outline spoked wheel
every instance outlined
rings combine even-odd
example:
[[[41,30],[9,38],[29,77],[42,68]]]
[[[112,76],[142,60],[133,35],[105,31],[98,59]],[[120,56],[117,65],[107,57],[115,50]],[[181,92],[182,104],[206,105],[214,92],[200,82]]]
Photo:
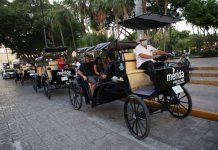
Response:
[[[136,138],[140,140],[141,140],[147,137],[150,131],[150,120],[147,106],[145,104],[141,98],[135,95],[130,95],[125,102],[124,107],[124,116],[126,124],[131,134]]]
[[[44,90],[45,94],[49,100],[51,97],[51,86],[49,82],[45,82],[44,86]]]
[[[75,110],[79,110],[82,106],[84,97],[82,93],[81,88],[78,83],[71,83],[69,87],[69,96],[71,103],[73,106]]]
[[[149,106],[148,108],[150,113],[156,113],[158,110],[158,113],[160,109],[161,113],[163,111],[165,107],[163,106],[165,106],[164,95],[162,93],[158,93],[158,94],[151,98],[150,101],[153,102],[153,105]]]
[[[165,98],[166,102],[167,102],[169,107],[168,109],[171,114],[175,117],[180,119],[184,118],[191,112],[192,108],[192,101],[190,95],[187,90],[183,87],[182,86],[183,91],[182,93],[176,94],[172,91],[169,93],[171,93],[170,95],[166,95]]]
[[[36,93],[38,92],[37,81],[38,80],[33,78],[32,82],[33,86],[34,89]]]

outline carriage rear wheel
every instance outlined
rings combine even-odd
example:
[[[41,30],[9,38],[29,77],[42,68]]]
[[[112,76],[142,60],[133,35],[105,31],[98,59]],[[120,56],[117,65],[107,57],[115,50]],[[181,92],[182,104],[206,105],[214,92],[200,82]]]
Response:
[[[165,99],[169,107],[168,109],[171,114],[175,117],[181,119],[186,117],[191,112],[192,108],[192,101],[190,95],[187,90],[183,87],[181,88],[183,88],[183,92],[178,94],[175,94],[172,90],[170,93],[172,94],[168,95],[165,95]]]
[[[79,110],[82,106],[84,97],[82,93],[81,92],[81,88],[78,83],[71,83],[69,87],[69,96],[71,103],[73,106],[75,110]]]
[[[125,102],[124,107],[124,116],[126,124],[131,134],[136,138],[141,140],[147,137],[150,131],[150,121],[148,109],[147,107],[141,98],[135,95],[130,95]]]
[[[51,86],[49,82],[45,82],[44,86],[44,90],[45,94],[49,100],[51,97]]]

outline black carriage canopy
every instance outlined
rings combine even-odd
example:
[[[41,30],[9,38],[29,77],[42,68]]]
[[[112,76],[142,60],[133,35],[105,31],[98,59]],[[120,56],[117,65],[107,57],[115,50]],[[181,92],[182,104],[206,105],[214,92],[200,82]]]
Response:
[[[177,22],[182,20],[181,19],[168,16],[164,15],[150,13],[146,13],[141,15],[132,17],[124,20],[118,23],[121,25],[127,28],[143,30],[152,29],[161,27],[172,24]]]
[[[45,53],[52,52],[63,52],[67,50],[67,47],[56,47],[50,48],[52,47],[48,48],[50,47],[46,48],[44,48]]]
[[[95,47],[93,46],[89,47],[79,48],[78,47],[77,52],[81,53],[86,52],[88,51],[86,50],[91,50],[89,49],[93,50],[91,49]]]
[[[95,46],[82,48],[79,48],[76,50],[80,53],[84,52],[99,51],[103,50],[112,51],[117,51],[124,50],[133,49],[139,44],[135,42],[121,42],[115,41],[113,42],[109,42],[101,43]]]

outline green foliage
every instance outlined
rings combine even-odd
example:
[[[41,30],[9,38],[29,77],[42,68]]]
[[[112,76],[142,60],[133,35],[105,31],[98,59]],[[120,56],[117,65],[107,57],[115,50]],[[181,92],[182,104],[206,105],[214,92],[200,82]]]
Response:
[[[217,57],[218,55],[218,51],[216,50],[203,50],[205,51],[201,51],[199,54],[200,56],[205,57]]]
[[[30,59],[39,55],[45,46],[44,41],[43,25],[44,23],[40,5],[37,3],[35,7],[30,7],[30,0],[15,0],[10,3],[2,0],[0,3],[0,44],[4,44],[7,48],[8,47],[12,49],[13,53],[17,53],[18,56],[23,57],[27,59]],[[48,46],[52,47],[57,46],[62,46],[64,45],[70,47],[70,49],[77,47],[76,42],[81,32],[81,27],[79,22],[75,19],[73,14],[63,7],[58,4],[51,5],[47,0],[44,0],[43,6],[45,19],[45,24]],[[29,18],[29,12],[33,13],[33,18]]]
[[[212,26],[217,28],[218,26],[218,15],[217,17],[218,11],[218,2],[215,0],[210,0],[206,1],[202,0],[191,0],[184,11],[184,15],[187,20],[195,25],[208,29]]]
[[[91,33],[93,34],[88,34],[84,36],[79,39],[79,47],[83,47],[96,45],[100,43],[105,42],[109,39],[106,38],[108,37],[102,34],[99,34],[99,35],[96,33]]]

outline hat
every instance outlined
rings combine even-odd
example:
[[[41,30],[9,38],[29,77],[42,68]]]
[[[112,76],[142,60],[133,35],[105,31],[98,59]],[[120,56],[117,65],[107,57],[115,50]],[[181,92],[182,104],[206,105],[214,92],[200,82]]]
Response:
[[[149,40],[150,38],[148,36],[141,34],[136,41],[138,43],[140,43],[140,41],[145,40]]]

